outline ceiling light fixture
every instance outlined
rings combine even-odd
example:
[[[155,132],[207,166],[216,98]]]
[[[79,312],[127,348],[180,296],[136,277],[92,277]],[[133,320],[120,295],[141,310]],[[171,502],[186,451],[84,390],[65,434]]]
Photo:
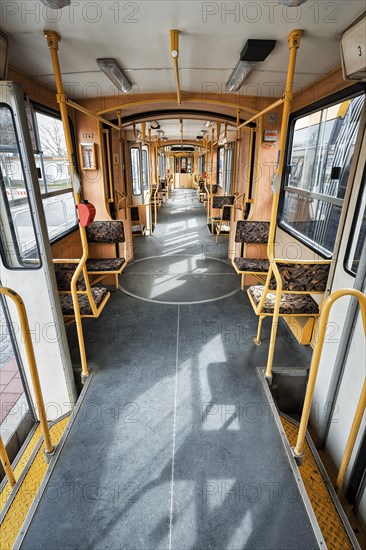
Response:
[[[208,129],[209,128],[213,126],[213,122],[209,121],[206,121],[205,125]]]
[[[118,63],[114,58],[98,58],[97,61],[98,66],[102,71],[121,92],[128,93],[132,91],[132,85],[130,81],[125,74]]]
[[[285,5],[288,7],[298,7],[302,4],[306,2],[308,0],[279,0],[280,3]]]
[[[249,39],[246,43],[240,55],[240,58],[229,79],[226,84],[226,91],[235,92],[241,88],[245,81],[255,68],[258,63],[265,60],[274,48],[276,43],[276,40],[265,40]]]
[[[160,137],[164,135],[164,131],[160,129],[156,131],[158,132],[157,133]]]
[[[41,0],[43,4],[52,9],[61,9],[71,4],[71,0]]]
[[[150,121],[150,128],[155,130],[160,129],[160,123],[159,125],[158,121]]]

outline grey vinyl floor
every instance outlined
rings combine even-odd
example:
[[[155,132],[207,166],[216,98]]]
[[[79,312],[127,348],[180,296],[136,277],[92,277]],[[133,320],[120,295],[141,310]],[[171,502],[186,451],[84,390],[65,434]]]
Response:
[[[268,348],[269,322],[264,326],[262,347],[255,346],[252,341],[257,323],[246,294],[239,290],[240,280],[226,260],[228,238],[221,236],[218,245],[207,230],[205,208],[196,200],[195,191],[175,191],[159,212],[159,222],[152,237],[135,237],[135,260],[121,277],[121,291],[114,292],[101,318],[84,322],[88,361],[95,371],[22,545],[23,549],[173,550],[312,549],[318,546],[266,396],[257,368],[265,365]],[[306,361],[307,357],[286,331],[280,331],[275,361],[283,366]],[[70,345],[75,365],[79,361],[75,334],[70,331]]]

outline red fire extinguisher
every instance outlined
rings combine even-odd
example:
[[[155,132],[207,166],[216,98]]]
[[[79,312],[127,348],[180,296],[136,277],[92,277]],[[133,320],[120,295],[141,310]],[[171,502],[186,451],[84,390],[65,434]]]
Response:
[[[96,214],[96,210],[94,206],[86,200],[82,200],[76,207],[78,212],[79,220],[79,222],[82,227],[86,227],[93,223]]]

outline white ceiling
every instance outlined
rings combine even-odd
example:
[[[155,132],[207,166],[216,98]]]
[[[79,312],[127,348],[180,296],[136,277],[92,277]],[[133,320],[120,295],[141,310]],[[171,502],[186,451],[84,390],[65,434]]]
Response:
[[[277,39],[276,48],[251,76],[240,93],[249,95],[280,96],[285,83],[288,56],[287,37],[291,30],[298,28],[305,30],[298,56],[295,86],[304,87],[340,64],[339,44],[342,31],[365,10],[365,0],[309,1],[298,8],[286,8],[276,0],[229,2],[202,2],[198,0],[139,0],[135,2],[108,0],[93,2],[81,0],[62,10],[52,10],[43,6],[39,0],[11,3],[13,14],[3,8],[0,27],[13,36],[10,45],[10,65],[47,84],[53,85],[52,65],[43,32],[46,28],[56,30],[62,37],[59,56],[67,94],[74,99],[114,94],[114,89],[107,78],[99,71],[96,62],[97,57],[113,57],[117,59],[135,85],[134,93],[163,92],[175,92],[175,86],[170,53],[169,30],[175,28],[180,30],[180,53],[179,57],[181,90],[193,92],[222,92],[247,38]],[[205,15],[205,9],[218,10],[214,15]],[[225,5],[227,10],[237,8],[236,14],[225,13]]]

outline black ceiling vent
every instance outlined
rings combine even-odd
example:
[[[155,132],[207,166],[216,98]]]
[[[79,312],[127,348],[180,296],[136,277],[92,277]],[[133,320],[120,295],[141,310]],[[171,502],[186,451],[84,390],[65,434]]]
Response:
[[[197,135],[196,138],[198,140],[202,140],[203,138],[203,136],[201,135]]]
[[[172,146],[171,149],[172,152],[194,152],[195,148],[192,146]]]
[[[276,44],[276,40],[249,39],[246,43],[240,55],[240,59],[243,61],[254,62],[259,62],[264,61],[273,50]]]

